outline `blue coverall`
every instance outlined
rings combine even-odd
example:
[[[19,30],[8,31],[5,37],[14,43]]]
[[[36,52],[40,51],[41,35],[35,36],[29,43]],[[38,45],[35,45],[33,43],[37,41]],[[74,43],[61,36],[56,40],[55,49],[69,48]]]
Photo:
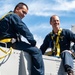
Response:
[[[22,50],[30,54],[32,63],[31,74],[32,75],[44,75],[44,67],[42,55],[41,50],[36,47],[35,48],[36,42],[34,39],[32,34],[29,30],[26,25],[21,19],[18,15],[13,12],[11,14],[7,14],[4,18],[3,17],[1,21],[0,19],[0,40],[8,38],[15,38],[16,40],[17,41],[12,44],[11,43],[7,43],[8,47],[12,45],[13,48],[16,49]],[[20,40],[18,42],[17,38],[20,37],[17,35],[22,35],[23,36],[27,39],[29,43],[24,42]]]
[[[73,59],[72,55],[68,52],[65,50],[72,50],[70,49],[71,47],[70,48],[71,42],[74,42],[75,44],[75,34],[72,34],[74,33],[67,29],[62,29],[62,31],[59,38],[60,50],[60,55],[62,59],[64,68],[66,72],[66,65],[68,65],[72,70],[73,68]],[[54,34],[49,33],[45,38],[43,42],[43,43],[40,48],[42,52],[43,55],[48,48],[52,48],[53,50],[54,44],[53,43],[55,39],[56,41],[56,37],[59,35],[57,35],[53,33]],[[54,37],[54,39],[52,39],[52,34]]]

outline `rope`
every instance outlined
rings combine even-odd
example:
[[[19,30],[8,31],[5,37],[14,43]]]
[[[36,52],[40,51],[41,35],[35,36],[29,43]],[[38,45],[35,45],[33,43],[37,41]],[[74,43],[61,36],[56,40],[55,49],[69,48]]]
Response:
[[[5,50],[1,48],[0,49],[5,55],[1,56],[0,59],[2,59],[6,57],[6,56],[11,54],[13,50],[13,48],[11,46],[8,51]],[[0,40],[0,42],[4,43],[11,42],[11,38],[8,38]]]
[[[7,16],[8,15],[13,13],[11,12],[10,12],[6,14],[0,18],[0,20],[1,20]]]
[[[3,50],[5,49],[0,48],[0,50],[6,55],[0,56],[0,60],[4,58],[8,55],[12,54],[13,50],[13,48],[11,46],[8,51]]]

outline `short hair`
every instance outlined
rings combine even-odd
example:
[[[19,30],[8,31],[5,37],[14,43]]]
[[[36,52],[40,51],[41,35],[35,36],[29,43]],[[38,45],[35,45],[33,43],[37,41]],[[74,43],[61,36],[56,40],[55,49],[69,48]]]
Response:
[[[50,22],[51,22],[54,16],[58,16],[56,15],[52,15],[50,18]]]
[[[26,4],[22,2],[19,3],[15,6],[14,11],[15,11],[17,7],[22,8],[23,5],[25,5],[27,9],[28,9],[28,8],[27,4]]]

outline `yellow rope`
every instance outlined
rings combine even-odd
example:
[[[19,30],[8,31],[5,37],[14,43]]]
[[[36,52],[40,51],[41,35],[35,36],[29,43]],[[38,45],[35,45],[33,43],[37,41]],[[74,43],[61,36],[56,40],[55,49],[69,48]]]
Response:
[[[46,54],[44,55],[48,55],[48,56],[52,55],[52,51],[49,51],[44,53]]]
[[[8,38],[0,40],[0,42],[4,43],[11,42],[11,38]]]
[[[12,14],[12,12],[10,12],[6,14],[0,18],[0,20],[1,20],[9,14]]]
[[[5,51],[4,49],[0,48],[0,49],[4,54],[5,52],[5,55],[0,57],[0,59],[2,59],[6,57],[8,55],[12,53],[13,48],[11,47],[10,46],[9,51]],[[0,42],[4,43],[11,42],[11,39],[9,38],[1,40],[0,41]],[[0,18],[0,20],[1,20],[9,14],[12,14],[12,12],[10,12],[6,14]]]
[[[6,54],[2,56],[1,55],[0,60],[4,58],[8,55],[12,54],[13,50],[11,46],[9,49],[9,51],[5,51],[4,49],[0,48],[0,50],[4,53]]]
[[[13,48],[11,46],[8,51],[7,51],[2,48],[0,48],[0,52],[1,51],[6,55],[1,56],[0,59],[2,59],[6,57],[6,56],[11,54],[13,50]],[[5,38],[7,39],[0,40],[0,42],[4,43],[11,42],[11,38]]]

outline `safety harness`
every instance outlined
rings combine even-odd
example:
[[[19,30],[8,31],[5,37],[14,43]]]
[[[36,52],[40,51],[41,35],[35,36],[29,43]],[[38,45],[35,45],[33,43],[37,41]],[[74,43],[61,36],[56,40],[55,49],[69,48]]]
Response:
[[[0,20],[1,20],[7,16],[7,15],[12,14],[12,12],[8,12],[8,13],[1,17]]]
[[[0,56],[0,60],[6,57],[6,56],[11,54],[13,50],[13,48],[11,46],[8,51],[7,51],[1,47],[0,46],[0,51],[1,51],[5,54],[2,56]],[[0,40],[0,43],[2,43],[6,44],[7,42],[11,42],[11,38],[8,38]],[[4,18],[9,14],[12,14],[12,12],[10,12],[0,18],[0,21]]]
[[[52,32],[50,32],[50,35],[53,42],[53,47],[51,51],[45,53],[45,55],[49,55],[50,56],[50,55],[57,56],[57,57],[60,57],[60,44],[59,44],[59,38],[60,38],[60,35],[62,31],[62,28],[60,28],[57,34],[56,38],[55,37],[54,35],[55,35],[52,30]],[[56,39],[56,40],[55,40]]]
[[[12,54],[13,50],[13,48],[11,46],[7,52],[4,48],[0,47],[0,51],[4,52],[3,53],[3,54],[4,55],[0,56],[0,60],[4,58],[8,55]],[[7,39],[0,40],[0,43],[4,43],[6,45],[7,42],[11,42],[11,38],[7,38]],[[7,49],[7,46],[6,47]]]
[[[56,40],[54,42],[54,36],[51,36],[51,37],[53,41],[54,46],[52,52],[52,54],[59,57],[60,55],[60,46],[59,41],[60,35],[62,31],[62,29],[60,28],[57,34]],[[53,34],[53,33],[54,32],[50,33]]]

